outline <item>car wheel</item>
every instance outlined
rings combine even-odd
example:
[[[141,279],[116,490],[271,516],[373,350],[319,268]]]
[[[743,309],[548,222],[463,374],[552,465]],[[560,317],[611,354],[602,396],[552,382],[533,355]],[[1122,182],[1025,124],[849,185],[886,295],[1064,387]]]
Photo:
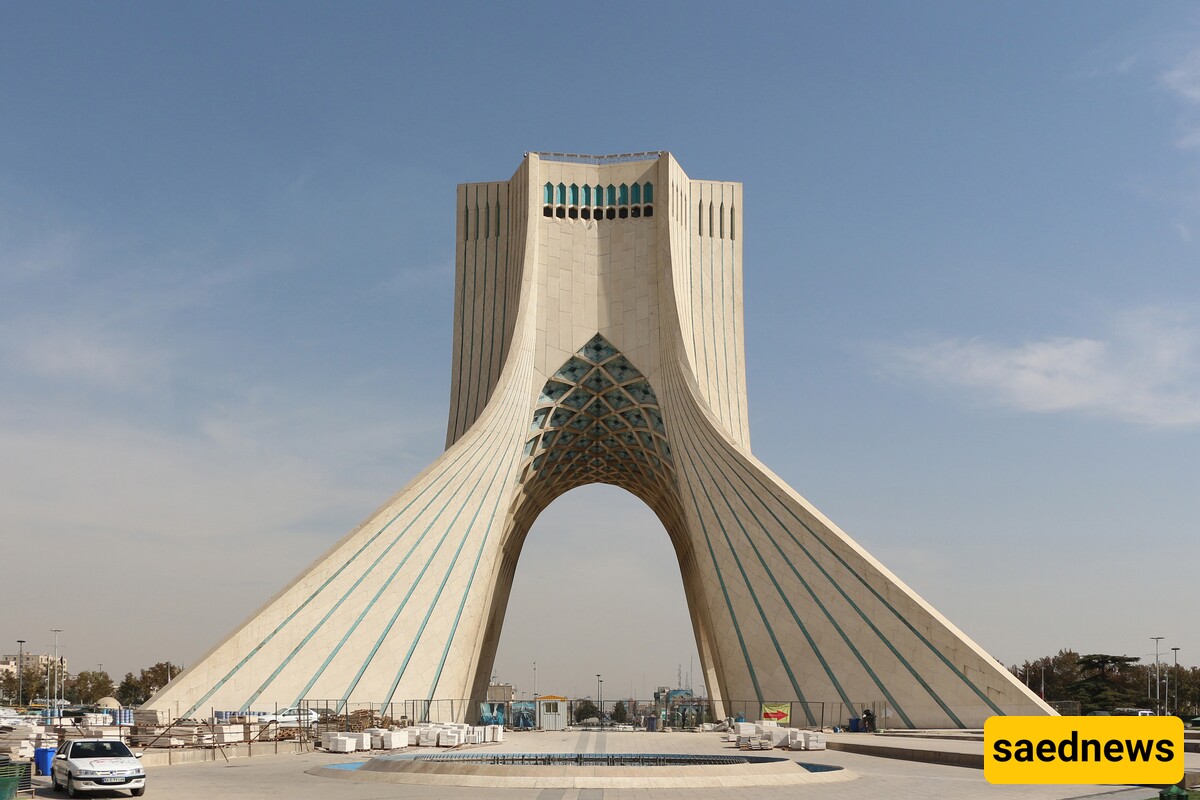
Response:
[[[145,791],[145,786],[131,789],[131,796],[135,797],[139,797],[143,795]]]
[[[68,773],[66,783],[67,794],[72,798],[78,797],[79,796],[72,776]]]
[[[61,786],[58,781],[57,774],[52,768],[51,775],[51,779],[52,787],[53,791],[57,792],[61,790]]]

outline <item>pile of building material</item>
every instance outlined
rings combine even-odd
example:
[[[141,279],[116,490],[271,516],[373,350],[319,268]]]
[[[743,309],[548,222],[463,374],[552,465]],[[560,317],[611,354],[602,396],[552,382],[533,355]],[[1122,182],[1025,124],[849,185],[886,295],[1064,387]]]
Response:
[[[773,749],[774,745],[769,737],[750,736],[752,737],[740,737],[738,742],[739,750],[745,751],[764,750],[768,750]]]
[[[133,710],[133,724],[139,727],[158,727],[167,726],[170,722],[170,716],[167,711],[161,710],[139,708]]]
[[[771,749],[777,747],[786,747],[792,749],[824,749],[824,734],[781,726],[775,720],[761,720],[754,723],[740,722],[734,723],[729,732],[722,737],[724,741],[736,743],[739,749],[746,750]],[[819,737],[820,746],[806,747],[805,743],[817,740],[804,736]]]
[[[390,730],[378,728],[370,728],[363,731],[348,732],[328,731],[321,734],[321,748],[333,752],[354,752],[362,750],[394,750],[409,746],[409,732],[405,730]]]
[[[111,739],[121,739],[124,733],[122,728],[112,725],[103,725],[94,727],[76,726],[63,727],[63,735],[65,739],[92,739],[96,738]]]
[[[136,726],[132,728],[129,736],[131,745],[146,747],[169,747],[192,746],[208,747],[245,742],[245,726],[233,724],[218,725],[195,723],[177,723],[169,726]]]
[[[25,723],[13,725],[6,725],[0,726],[0,753],[21,759],[33,759],[35,747],[57,746],[56,737],[52,744],[42,744],[41,739],[46,736],[41,726]]]
[[[419,723],[407,729],[410,733],[410,745],[425,747],[454,747],[462,745],[475,745],[504,741],[504,725],[495,725],[473,726],[462,723]]]
[[[819,731],[801,730],[790,729],[787,747],[792,750],[826,750],[826,737],[825,733]]]

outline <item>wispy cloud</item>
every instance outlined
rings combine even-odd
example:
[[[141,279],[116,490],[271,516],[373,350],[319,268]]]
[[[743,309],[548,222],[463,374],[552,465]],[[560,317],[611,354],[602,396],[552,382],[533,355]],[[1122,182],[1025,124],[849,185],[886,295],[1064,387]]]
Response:
[[[996,404],[1031,412],[1079,412],[1130,422],[1160,426],[1200,426],[1200,321],[1195,313],[1183,309],[1147,308],[1116,314],[1101,337],[1052,337],[1010,346],[975,338],[940,339],[917,345],[884,348],[891,368],[921,378],[937,386],[965,389]]]
[[[75,384],[130,388],[144,382],[160,369],[166,357],[160,349],[144,344],[121,343],[103,331],[62,323],[55,329],[43,331],[27,329],[15,331],[16,325],[0,326],[0,331],[5,331],[4,344],[0,346],[9,365],[40,377],[65,381]]]
[[[1183,115],[1180,121],[1182,132],[1175,143],[1182,149],[1200,149],[1200,46],[1193,46],[1175,59],[1159,76],[1159,82],[1180,101],[1183,107]]]

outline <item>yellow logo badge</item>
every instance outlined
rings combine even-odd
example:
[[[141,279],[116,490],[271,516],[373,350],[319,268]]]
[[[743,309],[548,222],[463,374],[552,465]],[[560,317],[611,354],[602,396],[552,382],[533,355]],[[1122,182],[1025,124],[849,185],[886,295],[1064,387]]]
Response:
[[[1182,780],[1184,771],[1183,722],[1177,717],[1006,717],[994,716],[986,720],[984,730],[984,767],[986,781],[998,784],[1173,784]]]

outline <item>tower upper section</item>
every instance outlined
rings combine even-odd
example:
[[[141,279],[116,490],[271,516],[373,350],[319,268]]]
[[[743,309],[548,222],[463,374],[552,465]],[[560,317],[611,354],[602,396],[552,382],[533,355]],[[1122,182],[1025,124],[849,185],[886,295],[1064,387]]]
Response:
[[[741,184],[691,180],[668,152],[597,156],[530,152],[509,181],[459,185],[458,192],[454,339],[451,407],[447,446],[467,431],[486,405],[515,346],[531,346],[541,382],[598,332],[637,363],[651,381],[668,357],[685,366],[714,415],[733,440],[748,449],[741,275]],[[533,317],[527,330],[517,322],[525,315]]]

